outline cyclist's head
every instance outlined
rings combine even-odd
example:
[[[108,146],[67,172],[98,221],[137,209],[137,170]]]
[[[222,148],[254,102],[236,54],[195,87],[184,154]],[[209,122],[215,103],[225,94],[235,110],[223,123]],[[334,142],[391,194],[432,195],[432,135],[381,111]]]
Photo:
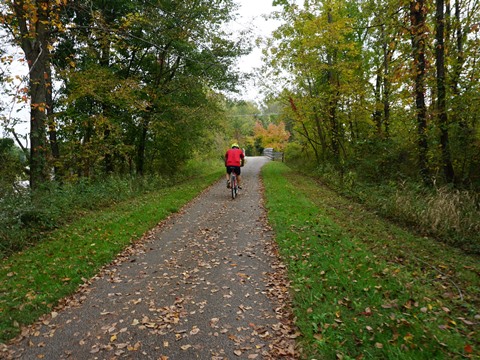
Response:
[[[237,143],[233,143],[231,146],[231,148],[239,148],[239,145]]]

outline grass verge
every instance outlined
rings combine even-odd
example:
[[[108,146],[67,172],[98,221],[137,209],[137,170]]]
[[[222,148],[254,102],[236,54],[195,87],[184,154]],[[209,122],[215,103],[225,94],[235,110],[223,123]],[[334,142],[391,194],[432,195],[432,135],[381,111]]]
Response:
[[[193,178],[176,186],[149,193],[114,205],[109,208],[90,212],[66,226],[52,232],[41,242],[33,247],[2,260],[0,270],[0,342],[4,342],[18,334],[21,326],[31,324],[43,314],[50,312],[60,299],[75,292],[79,285],[97,273],[102,266],[109,263],[127,246],[136,240],[170,214],[176,212],[205,188],[220,178],[224,168],[207,176]]]
[[[292,287],[294,311],[302,337],[300,341],[305,358],[348,359],[417,359],[478,358],[480,354],[478,327],[480,320],[480,264],[478,256],[471,256],[427,238],[419,237],[406,230],[385,221],[306,177],[294,172],[281,163],[269,163],[263,170],[269,219],[274,229],[283,259],[288,266]]]

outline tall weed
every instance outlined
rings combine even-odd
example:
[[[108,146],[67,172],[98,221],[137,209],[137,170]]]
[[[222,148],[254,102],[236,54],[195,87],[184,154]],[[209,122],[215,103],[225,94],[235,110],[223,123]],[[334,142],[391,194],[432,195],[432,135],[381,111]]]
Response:
[[[426,208],[422,213],[420,219],[424,220],[424,225],[430,227],[431,231],[435,233],[439,233],[445,236],[455,233],[461,232],[472,235],[478,234],[480,227],[480,218],[478,208],[478,196],[469,191],[452,190],[447,187],[439,187],[436,191],[425,198]]]
[[[374,183],[363,180],[350,170],[346,173],[341,173],[332,166],[324,166],[313,174],[333,189],[364,204],[369,208],[376,211],[380,215],[392,219],[397,222],[416,228],[419,232],[436,237],[442,241],[456,246],[468,252],[475,253],[480,253],[480,202],[479,195],[472,191],[453,189],[447,186],[429,188],[413,181],[406,181],[396,182],[392,180]]]

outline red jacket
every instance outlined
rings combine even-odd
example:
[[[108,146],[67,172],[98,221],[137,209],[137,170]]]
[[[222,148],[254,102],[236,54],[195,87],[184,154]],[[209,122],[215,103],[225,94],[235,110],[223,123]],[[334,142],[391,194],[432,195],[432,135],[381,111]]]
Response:
[[[225,157],[225,166],[235,166],[240,167],[242,162],[242,159],[244,159],[244,155],[242,150],[237,148],[231,148],[226,152]]]

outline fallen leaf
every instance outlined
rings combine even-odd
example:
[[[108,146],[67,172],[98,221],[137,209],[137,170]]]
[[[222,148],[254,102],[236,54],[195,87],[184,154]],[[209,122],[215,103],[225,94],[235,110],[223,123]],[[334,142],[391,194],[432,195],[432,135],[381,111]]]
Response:
[[[129,346],[126,348],[130,351],[138,351],[140,349],[141,345],[141,344],[142,343],[138,342],[133,346]]]
[[[463,318],[459,318],[461,321],[467,325],[475,325],[475,323],[470,321]]]

